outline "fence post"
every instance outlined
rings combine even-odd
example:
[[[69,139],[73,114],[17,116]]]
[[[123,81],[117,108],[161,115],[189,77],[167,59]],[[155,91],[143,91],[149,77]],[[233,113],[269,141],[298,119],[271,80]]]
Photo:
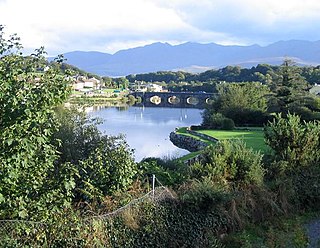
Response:
[[[153,198],[154,200],[155,188],[155,176],[153,173],[152,178],[152,192]]]

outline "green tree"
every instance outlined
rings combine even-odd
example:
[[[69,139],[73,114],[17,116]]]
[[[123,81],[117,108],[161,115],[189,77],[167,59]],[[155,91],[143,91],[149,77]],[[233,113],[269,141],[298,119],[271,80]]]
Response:
[[[316,98],[310,94],[308,90],[309,86],[305,78],[301,76],[301,69],[295,65],[295,64],[292,60],[286,59],[280,67],[279,70],[279,75],[278,79],[273,81],[269,85],[270,89],[273,94],[269,99],[268,110],[270,112],[280,113],[287,114],[288,112],[295,113],[307,120],[311,120],[317,118],[317,114],[311,113],[314,111],[318,112],[320,110],[313,108],[317,105],[316,102]]]
[[[66,80],[53,69],[43,71],[44,62],[43,49],[38,49],[32,56],[24,57],[20,51],[21,46],[16,35],[11,36],[6,40],[2,25],[0,28],[0,144],[0,218],[46,218],[49,212],[65,206],[70,200],[70,190],[73,181],[67,176],[54,171],[54,162],[57,157],[56,149],[50,142],[52,134],[56,126],[53,108],[63,102],[69,94],[70,90]],[[40,68],[43,72],[39,73]]]
[[[127,89],[129,85],[129,80],[124,77],[119,78],[115,79],[117,84],[117,86],[118,88]]]
[[[74,108],[70,109],[58,109],[57,121],[59,124],[59,129],[53,134],[53,143],[58,140],[60,145],[58,147],[59,157],[56,164],[56,170],[60,171],[60,166],[67,163],[70,168],[75,171],[74,176],[75,187],[74,191],[75,201],[98,199],[103,196],[112,194],[116,191],[125,190],[132,182],[138,171],[137,166],[133,158],[133,150],[130,149],[123,136],[110,136],[102,134],[98,129],[99,120],[88,117],[85,113]]]
[[[266,86],[262,85],[259,83],[235,83],[231,84],[229,83],[225,83],[217,86],[217,88],[219,95],[217,99],[213,103],[204,113],[204,122],[208,122],[205,117],[210,117],[216,113],[220,113],[226,117],[232,119],[236,125],[252,124],[257,125],[261,125],[266,121],[266,117],[267,101],[266,96],[269,92]]]
[[[296,115],[288,114],[285,118],[278,114],[275,119],[266,126],[264,131],[266,143],[272,148],[275,160],[280,161],[284,161],[282,164],[284,168],[278,168],[280,173],[286,171],[291,172],[301,167],[320,164],[320,156],[319,152],[320,146],[320,125],[319,121],[306,122],[302,121],[300,117]]]
[[[265,137],[266,143],[273,149],[273,162],[269,165],[268,172],[271,179],[273,179],[272,185],[273,189],[277,194],[281,207],[285,211],[310,208],[319,209],[319,205],[320,195],[319,191],[320,185],[320,166],[319,168],[320,158],[319,152],[320,146],[320,121],[305,122],[301,120],[300,116],[289,114],[283,118],[279,113],[274,120],[265,127]]]

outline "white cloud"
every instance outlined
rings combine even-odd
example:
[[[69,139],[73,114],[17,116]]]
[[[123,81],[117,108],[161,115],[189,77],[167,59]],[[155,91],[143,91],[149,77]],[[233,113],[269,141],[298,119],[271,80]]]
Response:
[[[156,41],[164,41],[175,43],[188,41],[209,42],[216,42],[224,44],[241,44],[266,43],[277,40],[298,38],[315,40],[320,39],[320,35],[317,31],[320,27],[320,18],[318,14],[320,10],[320,0],[266,0],[262,1],[250,0],[131,0],[32,0],[25,1],[15,0],[0,0],[0,24],[6,25],[8,33],[17,33],[22,39],[23,45],[27,48],[37,48],[44,45],[50,53],[59,53],[74,50],[99,50],[107,52],[114,52],[119,49],[132,47]]]
[[[94,0],[88,1],[80,0],[58,0],[54,1],[44,0],[32,0],[26,1],[10,0],[1,4],[2,13],[0,17],[0,22],[6,25],[9,31],[18,33],[21,37],[25,46],[37,47],[44,44],[48,47],[55,49],[63,45],[68,45],[68,39],[71,37],[73,41],[78,39],[80,44],[84,43],[88,45],[87,39],[93,39],[96,37],[108,37],[112,39],[124,39],[129,35],[134,37],[143,36],[157,32],[170,31],[177,29],[185,29],[187,26],[173,10],[160,7],[153,4],[152,1],[140,0],[131,1],[125,0],[110,1]]]
[[[319,36],[315,36],[315,32],[319,27],[320,15],[319,17],[320,5],[320,1],[316,0],[307,0],[303,1],[299,0],[264,0],[260,1],[252,0],[200,0],[196,1],[186,0],[158,0],[157,3],[161,6],[167,6],[175,9],[185,22],[201,30],[213,31],[218,32],[222,32],[229,36],[243,40],[262,40],[266,38],[276,40],[283,37],[288,39],[302,37],[305,35],[318,39]]]

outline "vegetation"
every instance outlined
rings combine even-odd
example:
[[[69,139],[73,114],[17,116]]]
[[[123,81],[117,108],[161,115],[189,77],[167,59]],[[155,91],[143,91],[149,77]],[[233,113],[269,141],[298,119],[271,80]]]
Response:
[[[39,66],[43,66],[43,49],[38,49],[35,54],[25,58],[18,52],[11,52],[15,49],[20,49],[19,40],[15,35],[5,40],[2,26],[0,26],[0,106],[0,126],[1,130],[0,139],[0,219],[47,219],[50,213],[54,212],[70,203],[70,180],[69,175],[64,175],[59,171],[54,171],[54,163],[57,157],[57,150],[50,142],[50,138],[55,129],[56,123],[53,118],[54,113],[53,108],[65,100],[69,91],[66,81],[61,78],[55,70],[50,70],[38,77],[34,72]]]
[[[164,82],[172,91],[176,88],[185,89],[182,91],[191,91],[189,87],[193,87],[200,91],[212,88],[207,92],[212,92],[214,89],[214,85],[223,82],[235,82],[239,83],[250,82],[260,82],[267,85],[278,80],[281,80],[281,76],[282,66],[274,66],[266,64],[259,64],[250,68],[242,68],[239,66],[227,66],[223,68],[210,70],[197,74],[193,74],[181,71],[176,72],[168,71],[163,71],[141,74],[129,75],[126,77],[132,84],[136,81],[155,82]],[[320,66],[306,66],[308,67],[295,68],[300,70],[299,73],[306,81],[310,85],[320,82]],[[293,65],[290,61],[289,66]]]
[[[285,64],[277,87],[258,85],[250,90],[246,84],[221,86],[222,96],[212,106],[220,105],[221,115],[229,113],[230,108],[238,109],[242,113],[258,113],[260,117],[266,113],[270,116],[270,106],[278,106],[277,114],[264,127],[265,140],[271,151],[267,157],[247,146],[241,141],[222,141],[205,149],[197,162],[190,166],[171,160],[148,158],[138,164],[133,161],[133,152],[122,137],[110,137],[97,130],[98,120],[93,120],[77,110],[61,108],[61,104],[67,99],[70,89],[59,68],[62,61],[58,60],[55,66],[38,75],[34,72],[45,65],[41,48],[32,56],[21,56],[19,40],[15,35],[5,39],[2,26],[0,36],[0,200],[1,247],[8,247],[213,247],[260,246],[305,245],[308,240],[299,224],[288,242],[281,243],[278,235],[291,230],[282,220],[292,215],[320,209],[320,172],[319,168],[320,122],[316,120],[311,121],[296,114],[288,114],[297,103],[296,99],[303,96],[304,88],[296,86],[289,67]],[[163,183],[172,189],[160,188],[150,192],[150,175],[155,173]],[[316,117],[317,108],[308,101],[303,106],[311,111],[310,117]],[[259,226],[254,231],[266,233],[268,239],[261,241],[265,236],[256,234],[252,240],[251,230],[253,226]],[[240,71],[235,68],[228,68],[235,78]],[[269,106],[271,98],[277,99],[278,103]],[[233,116],[234,123],[238,123],[242,120]],[[228,103],[227,99],[232,100],[232,95],[238,100]],[[246,89],[251,97],[247,98]],[[257,133],[253,138],[259,138]]]
[[[267,152],[268,148],[264,141],[264,135],[262,130],[240,130],[235,130],[228,131],[220,130],[200,130],[197,132],[203,133],[210,136],[218,139],[219,140],[235,140],[239,139],[243,141],[246,145],[247,147],[251,148],[256,151]]]
[[[269,79],[268,84],[254,83],[228,83],[220,84],[216,87],[219,95],[205,111],[203,115],[203,121],[202,125],[207,128],[227,129],[221,123],[224,118],[232,119],[236,126],[262,126],[272,119],[275,113],[295,113],[305,120],[309,120],[320,119],[320,111],[319,98],[308,92],[308,85],[306,81],[301,75],[298,68],[290,61],[287,59],[279,69],[278,76],[273,80]]]

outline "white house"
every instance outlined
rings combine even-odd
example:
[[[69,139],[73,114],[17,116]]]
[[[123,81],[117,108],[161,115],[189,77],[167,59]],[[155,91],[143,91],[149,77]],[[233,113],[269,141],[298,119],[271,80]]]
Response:
[[[161,92],[163,88],[162,86],[156,84],[150,83],[148,85],[147,83],[147,87],[146,85],[148,91],[157,92]]]
[[[87,88],[92,88],[97,89],[101,87],[100,82],[101,81],[97,79],[93,77],[94,78],[86,79],[84,81],[84,87]]]
[[[78,81],[73,84],[73,89],[76,90],[80,91],[81,90],[84,88],[84,82]]]

